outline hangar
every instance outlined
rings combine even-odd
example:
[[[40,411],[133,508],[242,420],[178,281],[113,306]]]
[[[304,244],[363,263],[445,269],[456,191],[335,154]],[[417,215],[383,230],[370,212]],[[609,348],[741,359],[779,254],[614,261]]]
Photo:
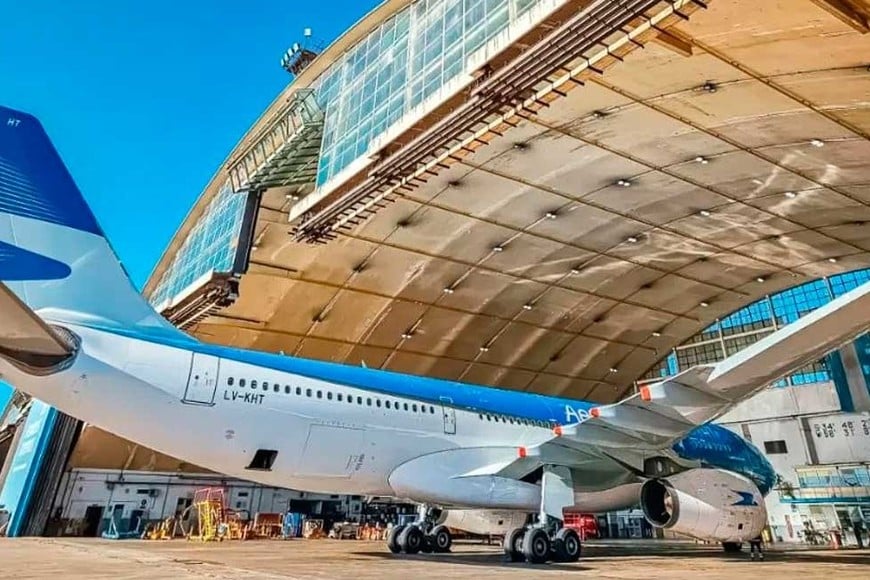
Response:
[[[387,0],[321,52],[303,42],[290,49],[281,64],[295,77],[236,145],[215,173],[157,265],[143,292],[164,316],[201,339],[235,346],[612,403],[644,381],[731,353],[791,318],[761,307],[789,288],[857,277],[870,263],[870,103],[868,7],[862,0],[798,0],[791,2],[732,0],[626,0],[621,2],[543,0]],[[861,411],[860,389],[867,352],[852,346],[846,388],[858,393],[859,406],[828,411]],[[831,372],[816,367],[801,374],[824,384]],[[795,302],[796,317],[823,300]],[[119,468],[128,470],[140,464],[127,452]],[[102,466],[117,471],[115,458]]]

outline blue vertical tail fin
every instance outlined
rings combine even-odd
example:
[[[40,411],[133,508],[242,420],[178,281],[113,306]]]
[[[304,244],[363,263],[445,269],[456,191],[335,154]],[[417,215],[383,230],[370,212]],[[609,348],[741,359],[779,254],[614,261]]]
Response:
[[[0,106],[0,279],[32,309],[56,318],[125,326],[172,327],[148,305],[132,284],[82,195],[39,121],[31,115]]]

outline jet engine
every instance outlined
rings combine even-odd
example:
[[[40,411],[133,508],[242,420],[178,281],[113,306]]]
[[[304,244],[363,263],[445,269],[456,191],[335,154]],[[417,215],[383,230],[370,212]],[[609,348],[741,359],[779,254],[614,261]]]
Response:
[[[762,495],[754,483],[743,476],[724,470],[699,468],[690,470],[665,478],[657,478],[646,481],[641,488],[641,506],[647,520],[654,526],[699,539],[726,543],[747,541],[758,536],[766,523],[767,516]]]

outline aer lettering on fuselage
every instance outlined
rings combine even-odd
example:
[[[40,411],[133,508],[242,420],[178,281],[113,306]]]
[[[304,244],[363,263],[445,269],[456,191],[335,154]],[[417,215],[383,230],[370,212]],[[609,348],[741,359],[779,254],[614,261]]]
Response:
[[[600,406],[580,401],[224,347],[200,342],[170,325],[136,292],[38,120],[32,116],[0,107],[0,118],[15,119],[0,126],[0,248],[14,248],[0,254],[0,378],[71,415],[137,443],[218,472],[271,485],[310,491],[400,497],[423,505],[416,523],[395,528],[388,543],[391,551],[449,550],[451,526],[506,535],[505,549],[512,559],[573,561],[579,557],[579,536],[561,525],[564,510],[607,511],[640,504],[651,524],[706,540],[732,543],[754,538],[766,522],[763,498],[776,480],[772,467],[749,442],[708,422],[787,372],[811,361],[867,330],[870,286],[860,287],[718,364],[697,367],[640,390],[617,404]],[[186,427],[185,437],[175,435],[178,424]]]

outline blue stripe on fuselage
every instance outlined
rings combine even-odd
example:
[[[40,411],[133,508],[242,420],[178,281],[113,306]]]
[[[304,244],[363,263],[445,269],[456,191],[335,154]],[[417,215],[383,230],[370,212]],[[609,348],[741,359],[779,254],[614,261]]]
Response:
[[[155,334],[125,328],[95,327],[101,330],[137,339],[185,349],[195,352],[219,357],[223,359],[380,393],[403,396],[437,404],[448,398],[452,406],[477,412],[498,414],[563,424],[575,422],[595,405],[589,402],[425,377],[335,363],[233,348],[199,342],[182,333],[168,333],[162,330]]]

